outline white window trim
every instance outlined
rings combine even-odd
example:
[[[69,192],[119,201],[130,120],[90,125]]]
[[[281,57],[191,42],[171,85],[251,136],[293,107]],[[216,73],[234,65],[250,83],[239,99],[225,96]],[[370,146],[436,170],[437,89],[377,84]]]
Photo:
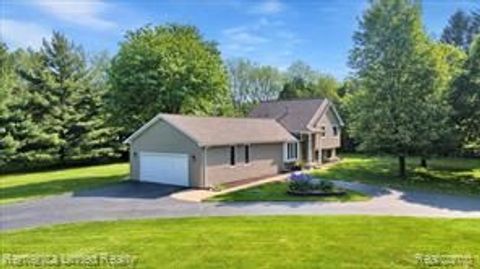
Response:
[[[297,142],[287,142],[283,144],[283,156],[284,162],[293,162],[298,160],[299,156],[299,143]],[[290,144],[296,144],[296,157],[292,158],[288,158],[288,145]]]

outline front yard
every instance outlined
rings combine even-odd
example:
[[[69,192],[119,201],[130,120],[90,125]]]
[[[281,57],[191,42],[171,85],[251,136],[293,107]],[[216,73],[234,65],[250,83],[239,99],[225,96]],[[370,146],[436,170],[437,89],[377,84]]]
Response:
[[[0,204],[17,202],[49,195],[58,194],[75,191],[87,188],[92,188],[111,183],[121,181],[128,175],[129,167],[127,163],[102,165],[77,168],[62,169],[50,171],[27,173],[4,175],[0,175]]]
[[[418,159],[408,159],[409,177],[406,181],[397,177],[397,158],[360,155],[344,155],[342,162],[327,168],[313,171],[314,176],[324,179],[334,179],[367,183],[400,188],[422,190],[463,195],[480,195],[480,159],[447,158],[430,160],[428,169],[420,168]],[[81,189],[92,188],[111,183],[121,181],[127,177],[129,169],[128,163],[104,165],[86,167],[63,169],[51,171],[5,175],[0,175],[0,204],[15,202],[51,195],[76,191]],[[212,198],[211,200],[222,201],[356,201],[369,199],[364,195],[350,191],[345,197],[293,197],[285,193],[286,184],[268,184]]]
[[[480,159],[444,158],[440,158],[429,160],[429,169],[419,167],[419,158],[413,158],[407,159],[408,173],[408,179],[405,180],[398,177],[398,162],[396,158],[385,156],[371,156],[356,154],[354,155],[343,155],[340,163],[327,168],[313,171],[312,175],[324,179],[333,179],[373,184],[404,189],[430,191],[450,194],[467,195],[480,195]]]
[[[113,255],[131,255],[137,258],[136,268],[234,268],[241,269],[262,268],[267,269],[300,268],[389,268],[441,268],[439,267],[419,267],[417,257],[423,257],[457,255],[468,258],[473,257],[475,264],[470,267],[460,266],[447,268],[476,268],[480,263],[480,245],[477,241],[480,237],[480,224],[479,220],[346,216],[336,217],[290,216],[286,217],[222,217],[105,222],[98,222],[64,225],[20,231],[0,233],[2,240],[2,254],[22,254],[91,255],[106,253]],[[18,268],[3,265],[2,268]],[[70,266],[67,268],[84,268]]]
[[[429,169],[419,167],[419,158],[407,159],[409,177],[403,180],[397,176],[398,165],[396,158],[385,156],[371,156],[358,154],[342,155],[342,162],[309,172],[315,177],[328,180],[340,180],[364,183],[410,190],[416,190],[461,195],[480,195],[480,159],[443,158],[429,160]],[[211,201],[231,202],[238,201],[336,201],[344,202],[353,201],[364,201],[370,199],[367,195],[352,191],[348,191],[346,196],[321,197],[307,196],[294,196],[287,194],[288,183],[284,182],[274,182],[212,197],[206,200]]]

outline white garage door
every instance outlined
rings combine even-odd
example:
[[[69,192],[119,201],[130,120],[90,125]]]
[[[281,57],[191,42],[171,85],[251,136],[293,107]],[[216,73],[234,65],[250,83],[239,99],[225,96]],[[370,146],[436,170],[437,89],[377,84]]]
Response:
[[[184,154],[163,153],[149,152],[140,152],[140,181],[159,183],[183,186],[189,186],[188,173],[188,155]]]

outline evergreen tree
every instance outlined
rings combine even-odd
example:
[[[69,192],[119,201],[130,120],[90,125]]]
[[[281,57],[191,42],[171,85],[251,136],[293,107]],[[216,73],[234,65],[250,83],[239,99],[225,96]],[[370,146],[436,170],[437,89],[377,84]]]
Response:
[[[4,154],[4,162],[9,163],[5,169],[13,169],[19,166],[43,166],[59,163],[64,164],[73,161],[112,156],[114,152],[111,138],[115,135],[106,122],[103,110],[102,99],[105,94],[105,74],[101,80],[96,65],[89,67],[81,47],[76,46],[60,33],[54,32],[51,41],[44,40],[42,48],[37,52],[29,50],[17,52],[16,65],[18,80],[17,86],[11,88],[7,109],[0,119],[5,129],[3,140],[8,147],[8,154]]]
[[[118,128],[113,127],[109,122],[109,118],[107,110],[105,106],[105,99],[109,89],[107,72],[110,64],[110,59],[106,53],[102,53],[95,56],[92,60],[89,66],[86,78],[88,82],[88,86],[85,90],[84,96],[76,106],[81,116],[78,126],[83,129],[83,134],[76,146],[79,153],[75,154],[76,158],[87,159],[95,158],[118,157],[118,153],[122,146],[121,142],[118,136]]]
[[[42,57],[40,53],[29,50],[27,51],[20,51],[16,53],[15,68],[18,72],[17,76],[18,80],[17,84],[9,89],[10,94],[5,113],[1,117],[2,124],[5,129],[5,135],[3,139],[8,150],[4,156],[4,162],[9,164],[4,169],[17,169],[24,166],[33,165],[37,163],[51,164],[55,162],[57,149],[59,142],[58,135],[49,128],[47,113],[51,108],[50,103],[44,94],[46,90],[45,85],[39,83],[31,84],[22,78],[28,77],[35,78],[42,71]]]
[[[8,161],[8,157],[11,155],[15,148],[15,145],[12,140],[10,136],[7,136],[7,132],[5,124],[6,122],[6,118],[10,115],[7,107],[8,103],[11,99],[11,89],[15,84],[15,80],[13,64],[13,55],[10,54],[6,45],[2,42],[0,42],[0,167],[4,165]]]
[[[458,10],[449,18],[448,25],[444,29],[441,37],[441,41],[450,44],[457,46],[461,48],[465,51],[467,51],[474,38],[476,34],[480,33],[480,22],[479,13],[473,11],[470,15],[462,10]]]

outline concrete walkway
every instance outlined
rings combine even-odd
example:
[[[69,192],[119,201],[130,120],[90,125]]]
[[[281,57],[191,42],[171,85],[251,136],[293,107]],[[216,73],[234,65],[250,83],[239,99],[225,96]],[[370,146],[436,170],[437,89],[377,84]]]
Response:
[[[290,173],[286,174],[283,174],[270,177],[260,180],[245,184],[219,191],[208,190],[198,189],[188,189],[181,191],[175,192],[170,195],[173,198],[181,201],[194,202],[201,202],[211,197],[228,193],[237,191],[272,182],[285,180],[289,177]]]
[[[369,194],[374,198],[363,202],[348,202],[344,203],[334,202],[253,202],[231,203],[202,203],[181,201],[171,197],[171,194],[180,191],[178,188],[153,184],[126,182],[112,186],[94,190],[56,196],[20,203],[0,206],[0,229],[6,230],[40,226],[54,224],[88,221],[153,218],[249,215],[373,215],[408,216],[462,218],[480,218],[480,197],[466,197],[409,191],[402,191],[355,183],[336,181],[338,185]]]

